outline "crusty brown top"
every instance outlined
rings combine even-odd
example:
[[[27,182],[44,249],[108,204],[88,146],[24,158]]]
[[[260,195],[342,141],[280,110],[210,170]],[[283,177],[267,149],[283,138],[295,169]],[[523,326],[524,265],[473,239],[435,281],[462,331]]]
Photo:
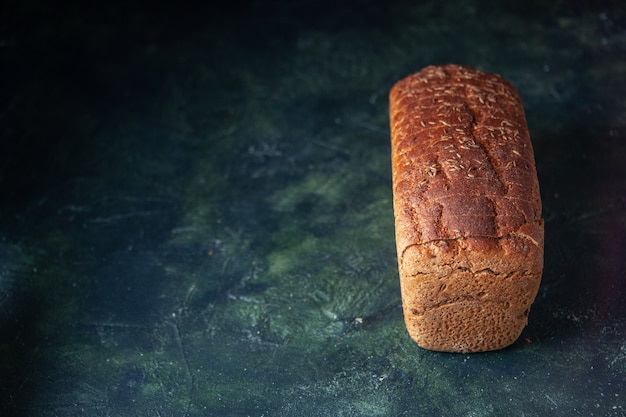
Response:
[[[428,67],[398,82],[390,91],[390,110],[392,137],[392,162],[394,174],[394,204],[396,211],[397,242],[399,255],[410,246],[434,241],[471,237],[499,238],[507,236],[516,236],[536,242],[542,240],[541,205],[533,152],[520,99],[514,87],[499,75],[485,73],[463,66],[448,65]]]

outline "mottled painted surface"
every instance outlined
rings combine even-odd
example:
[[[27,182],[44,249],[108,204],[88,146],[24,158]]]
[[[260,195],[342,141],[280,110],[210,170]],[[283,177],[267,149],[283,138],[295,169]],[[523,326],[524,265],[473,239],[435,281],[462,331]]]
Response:
[[[626,416],[626,213],[625,7],[616,1],[587,6],[573,2],[521,2],[517,5],[462,1],[383,5],[369,1],[254,3],[230,12],[216,5],[178,8],[109,2],[105,6],[87,7],[76,1],[53,7],[43,2],[15,2],[6,7],[0,33],[3,102],[0,112],[0,411],[32,416],[290,416],[501,415],[522,416]],[[409,338],[403,324],[393,235],[387,95],[393,82],[427,65],[452,62],[500,73],[515,84],[524,103],[534,147],[546,221],[545,274],[526,329],[517,344],[503,351],[473,355],[440,354],[419,349]]]

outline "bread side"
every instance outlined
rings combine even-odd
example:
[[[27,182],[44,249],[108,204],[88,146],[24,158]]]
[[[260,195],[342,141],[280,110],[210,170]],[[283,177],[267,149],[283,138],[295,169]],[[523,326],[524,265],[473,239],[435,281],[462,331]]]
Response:
[[[501,77],[460,66],[430,66],[398,82],[390,91],[390,110],[394,207],[397,249],[404,314],[409,334],[423,348],[442,351],[469,352],[499,349],[514,343],[526,324],[529,310],[538,290],[543,266],[543,226],[540,197],[533,152],[521,102],[515,88]]]

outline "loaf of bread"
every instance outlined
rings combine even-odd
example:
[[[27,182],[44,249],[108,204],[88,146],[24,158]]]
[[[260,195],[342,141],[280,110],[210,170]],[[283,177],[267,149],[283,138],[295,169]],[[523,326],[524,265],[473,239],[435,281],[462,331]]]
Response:
[[[396,83],[390,91],[390,116],[392,151],[393,195],[397,251],[404,316],[409,335],[424,349],[452,352],[476,352],[500,349],[514,343],[527,323],[530,307],[538,291],[543,267],[544,226],[541,216],[541,203],[533,151],[521,101],[513,85],[498,75],[485,73],[464,66],[446,65],[428,67]]]

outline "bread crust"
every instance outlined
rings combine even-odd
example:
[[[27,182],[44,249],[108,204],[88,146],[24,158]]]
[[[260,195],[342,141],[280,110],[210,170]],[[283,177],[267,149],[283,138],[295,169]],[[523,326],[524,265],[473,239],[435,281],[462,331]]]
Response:
[[[521,101],[513,85],[500,76],[457,65],[428,66],[393,85],[389,95],[392,153],[393,193],[397,251],[404,315],[409,335],[422,347],[433,350],[455,352],[474,352],[501,349],[513,343],[526,325],[530,307],[537,293],[542,273],[544,233],[539,189],[532,146]]]

